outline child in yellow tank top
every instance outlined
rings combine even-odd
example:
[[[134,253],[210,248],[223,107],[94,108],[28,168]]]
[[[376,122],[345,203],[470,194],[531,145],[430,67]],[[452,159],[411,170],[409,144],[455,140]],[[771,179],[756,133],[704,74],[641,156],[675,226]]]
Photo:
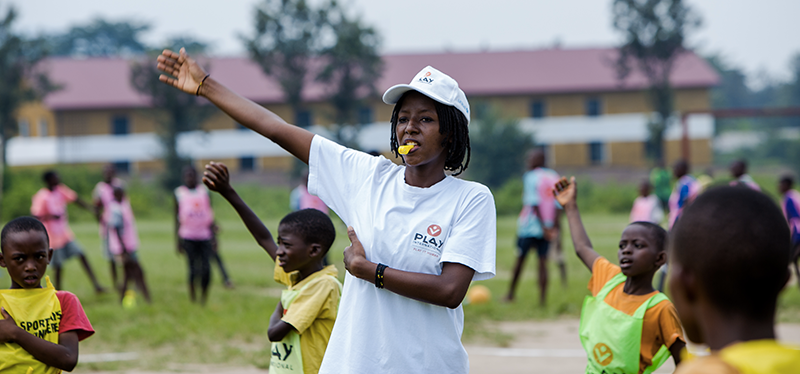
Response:
[[[0,291],[0,372],[43,373],[59,373],[63,370],[71,371],[78,362],[78,343],[94,332],[76,296],[66,291],[56,291],[49,279],[45,279],[46,287],[42,288],[41,283],[52,255],[46,230],[43,224],[33,217],[21,217],[11,221],[4,227],[0,236],[0,266],[6,268],[11,280],[11,288]]]

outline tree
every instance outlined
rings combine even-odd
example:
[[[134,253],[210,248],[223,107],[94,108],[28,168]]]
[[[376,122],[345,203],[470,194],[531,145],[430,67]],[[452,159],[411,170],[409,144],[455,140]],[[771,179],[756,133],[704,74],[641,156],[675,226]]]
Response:
[[[165,166],[165,172],[162,178],[162,185],[169,191],[182,184],[182,168],[191,161],[178,154],[177,141],[181,133],[199,129],[202,122],[215,112],[214,108],[196,96],[188,95],[160,82],[158,78],[160,73],[152,62],[163,48],[149,52],[150,57],[131,63],[131,82],[136,90],[150,97],[152,105],[157,111],[153,113],[157,122],[161,125],[159,133],[164,149],[163,159]],[[196,54],[204,52],[206,44],[187,37],[178,37],[166,43],[165,48],[177,50],[182,46],[187,45],[193,49],[189,52]]]
[[[327,100],[335,109],[334,120],[335,126],[334,133],[338,141],[345,146],[358,148],[355,137],[358,133],[360,123],[357,118],[358,108],[363,104],[364,98],[376,94],[375,83],[382,73],[383,63],[378,51],[381,39],[373,28],[363,25],[359,19],[352,19],[345,15],[341,7],[332,2],[328,11],[328,23],[335,34],[335,42],[321,51],[323,68],[316,80],[327,84],[329,93]]]
[[[669,80],[676,58],[686,51],[685,44],[686,34],[699,27],[701,19],[683,0],[614,0],[613,6],[614,20],[614,27],[625,35],[625,42],[619,49],[619,58],[617,62],[618,76],[622,80],[630,74],[634,61],[638,69],[648,78],[650,99],[658,117],[649,124],[651,158],[663,162],[663,150],[664,134],[673,110],[673,93]]]
[[[327,17],[326,7],[315,9],[304,0],[265,0],[256,8],[255,21],[255,35],[251,38],[241,37],[252,60],[259,64],[266,75],[274,78],[279,82],[287,103],[291,106],[296,116],[302,107],[302,92],[311,68],[311,61],[319,56],[322,49],[323,31]]]
[[[0,209],[2,209],[2,194],[4,183],[4,171],[6,164],[6,145],[9,138],[17,134],[18,128],[16,117],[16,113],[19,107],[26,102],[36,100],[55,88],[50,82],[46,74],[36,69],[37,65],[47,54],[44,40],[40,38],[27,38],[16,33],[11,29],[17,15],[13,7],[9,7],[5,15],[0,20]]]
[[[110,22],[103,19],[97,18],[89,24],[74,26],[67,32],[63,34],[51,36],[50,41],[53,55],[60,56],[89,57],[127,57],[135,55],[143,55],[147,50],[146,44],[141,41],[141,34],[149,30],[150,26],[146,23],[140,23],[133,21]]]
[[[510,178],[523,170],[524,155],[534,144],[533,137],[520,130],[516,119],[503,119],[497,109],[482,107],[479,103],[474,111],[476,115],[471,124],[470,138],[472,155],[470,163],[470,167],[467,171],[470,178],[480,182],[492,188],[499,188]]]

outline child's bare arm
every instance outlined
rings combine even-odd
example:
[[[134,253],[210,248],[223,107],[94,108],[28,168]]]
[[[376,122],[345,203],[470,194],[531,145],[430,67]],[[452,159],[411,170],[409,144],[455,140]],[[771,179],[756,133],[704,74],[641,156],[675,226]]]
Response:
[[[576,200],[577,198],[577,188],[574,176],[568,182],[565,177],[556,183],[553,192],[557,200],[563,207],[567,217],[571,236],[575,250],[577,255],[591,271],[595,260],[600,256],[597,252],[593,250],[592,244],[586,232],[582,222]]]
[[[273,260],[276,258],[277,246],[269,230],[229,184],[229,174],[226,165],[220,163],[210,162],[206,167],[203,177],[204,184],[211,190],[217,192],[221,195],[232,205],[243,221],[251,234],[257,242],[270,256]]]
[[[671,354],[674,360],[675,365],[677,366],[680,364],[681,360],[681,353],[684,348],[685,348],[686,344],[680,339],[676,339],[674,343],[669,348]]]
[[[160,81],[193,95],[202,95],[239,123],[270,139],[302,161],[308,163],[310,147],[314,134],[300,127],[288,124],[278,116],[265,108],[233,92],[212,78],[191,58],[181,49],[179,53],[165,49],[157,59],[158,63],[157,68],[162,71],[177,78],[175,79],[163,74],[159,77]]]
[[[14,342],[24,349],[36,359],[47,365],[55,367],[62,370],[69,371],[73,370],[77,363],[78,359],[78,349],[79,341],[77,333],[70,331],[59,334],[59,340],[58,344],[47,341],[31,334],[17,326],[14,320],[3,308],[0,312],[3,318],[0,322],[0,342]]]
[[[275,310],[271,316],[268,331],[268,337],[270,341],[275,342],[280,341],[290,332],[295,328],[282,320],[281,317],[283,316],[284,310],[281,301],[277,305]]]

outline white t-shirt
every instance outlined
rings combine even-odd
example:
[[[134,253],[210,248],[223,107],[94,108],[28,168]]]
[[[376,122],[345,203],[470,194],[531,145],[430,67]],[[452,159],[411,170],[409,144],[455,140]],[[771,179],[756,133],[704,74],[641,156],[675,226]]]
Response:
[[[353,227],[364,247],[367,259],[400,270],[439,275],[444,262],[460,263],[475,270],[474,280],[488,279],[495,276],[496,215],[493,197],[489,189],[481,184],[448,177],[427,189],[406,185],[404,177],[405,167],[397,165],[387,159],[348,149],[319,136],[314,136],[309,157],[310,172],[308,190],[319,197],[340,216],[346,224]],[[468,373],[468,358],[460,340],[463,328],[463,310],[461,306],[452,309],[418,301],[376,287],[371,283],[346,273],[344,288],[339,310],[320,373],[406,373],[419,372],[442,373]]]

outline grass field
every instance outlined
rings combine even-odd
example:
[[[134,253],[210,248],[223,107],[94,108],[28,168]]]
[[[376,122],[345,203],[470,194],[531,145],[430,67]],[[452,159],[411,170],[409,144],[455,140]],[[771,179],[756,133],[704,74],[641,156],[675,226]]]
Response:
[[[154,300],[152,305],[145,305],[140,298],[137,308],[128,310],[120,307],[114,294],[95,295],[87,278],[76,261],[69,261],[65,267],[64,286],[78,295],[97,333],[81,344],[81,353],[139,352],[141,360],[132,362],[92,363],[79,365],[82,370],[102,369],[109,370],[137,367],[145,369],[161,369],[168,363],[222,363],[268,367],[270,356],[266,334],[268,319],[276,304],[282,287],[272,281],[273,262],[255,243],[227,206],[218,205],[217,210],[221,219],[220,250],[236,287],[232,290],[223,289],[218,272],[212,264],[212,287],[207,307],[203,308],[188,302],[185,259],[176,254],[172,222],[167,220],[151,220],[138,222],[142,245],[139,254]],[[465,341],[502,345],[513,337],[491,330],[486,321],[578,318],[590,273],[575,256],[567,232],[563,238],[569,278],[568,286],[562,287],[556,267],[551,261],[548,306],[542,309],[538,305],[538,293],[536,285],[536,260],[528,258],[515,303],[507,304],[499,301],[506,292],[515,254],[515,216],[498,218],[497,277],[480,283],[492,290],[493,301],[487,304],[465,306]],[[627,221],[626,215],[588,214],[584,218],[590,237],[600,253],[616,262],[616,244]],[[107,263],[101,256],[96,224],[85,222],[72,225],[103,285],[111,285]],[[780,320],[800,322],[800,291],[793,285],[781,297]],[[348,244],[344,224],[335,219],[338,237],[329,255],[343,279],[342,250]],[[278,218],[264,221],[271,230],[276,230]],[[9,282],[5,273],[0,278],[3,283]]]

